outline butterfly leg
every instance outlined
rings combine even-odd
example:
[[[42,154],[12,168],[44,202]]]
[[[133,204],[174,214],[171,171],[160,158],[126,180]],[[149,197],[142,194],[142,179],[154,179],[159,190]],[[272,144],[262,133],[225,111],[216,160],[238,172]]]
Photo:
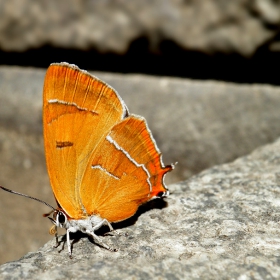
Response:
[[[106,235],[110,235],[110,233],[111,232],[114,231],[114,233],[117,233],[115,234],[120,235],[120,233],[116,230],[114,230],[114,229],[110,223],[105,219],[104,218],[101,225],[107,225],[108,226],[110,230],[111,231],[107,233],[104,234]]]
[[[70,232],[67,228],[66,233],[67,239],[67,243],[69,258],[73,259],[72,258],[71,243],[70,242]]]
[[[55,233],[56,245],[53,247],[56,248],[59,246],[58,236],[57,229]]]
[[[95,240],[97,240],[97,241],[101,246],[110,251],[115,252],[118,250],[113,248],[112,248],[103,242],[102,239],[95,234],[93,233],[95,232],[87,231],[87,234],[91,236],[93,236],[91,237]]]
[[[109,227],[110,231],[113,231],[114,230],[111,224],[105,219],[99,219],[99,218],[98,216],[98,220],[94,219],[96,217],[92,216],[93,219],[91,221],[91,227],[93,228],[89,229],[93,231],[93,232],[97,230],[103,226],[103,225],[107,225]]]
[[[101,227],[103,225],[107,225],[109,227],[110,231],[114,231],[114,230],[111,224],[105,219],[104,218],[101,224]]]
[[[109,228],[110,230],[111,231],[108,233],[105,233],[105,235],[111,234],[110,233],[111,232],[114,231],[114,233],[117,233],[115,234],[120,235],[120,233],[116,230],[114,230],[114,229],[110,223],[105,219],[104,218],[101,225],[107,225]]]
[[[97,240],[100,245],[108,250],[114,252],[112,251],[117,251],[117,249],[114,249],[109,246],[102,241],[102,239],[97,236],[97,235],[93,233],[101,227],[101,226],[106,225],[109,227],[110,231],[112,231],[114,230],[111,224],[105,219],[102,220],[94,226],[93,226],[91,230],[87,230],[86,233],[91,236],[92,236],[94,240]]]

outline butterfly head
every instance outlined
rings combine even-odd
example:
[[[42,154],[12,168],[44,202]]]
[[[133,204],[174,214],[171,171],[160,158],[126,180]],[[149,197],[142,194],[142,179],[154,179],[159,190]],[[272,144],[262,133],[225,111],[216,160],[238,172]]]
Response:
[[[62,209],[55,209],[57,210],[53,211],[53,217],[48,217],[53,224],[57,227],[64,228],[68,228],[69,221],[67,216]]]

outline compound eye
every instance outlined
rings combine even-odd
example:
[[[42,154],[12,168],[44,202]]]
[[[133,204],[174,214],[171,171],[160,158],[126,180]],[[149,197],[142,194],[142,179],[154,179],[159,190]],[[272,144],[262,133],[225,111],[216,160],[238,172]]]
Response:
[[[61,212],[58,212],[57,221],[58,219],[59,224],[64,224],[66,220],[65,214]]]

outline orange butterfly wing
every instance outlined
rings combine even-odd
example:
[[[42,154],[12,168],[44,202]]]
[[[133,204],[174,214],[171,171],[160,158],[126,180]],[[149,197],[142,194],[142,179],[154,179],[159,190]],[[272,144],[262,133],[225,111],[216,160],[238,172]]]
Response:
[[[114,222],[126,219],[135,213],[139,205],[149,200],[154,196],[166,191],[163,182],[163,175],[174,167],[162,167],[160,154],[143,118],[132,115],[128,116],[128,112],[124,103],[115,91],[103,82],[74,66],[64,63],[59,64],[52,64],[47,71],[44,89],[44,135],[47,166],[54,194],[58,202],[68,215],[74,219],[79,219],[89,215],[99,215],[110,222]]]
[[[59,64],[52,64],[48,69],[45,79],[43,99],[43,114],[45,150],[47,167],[52,188],[56,199],[61,206],[70,217],[76,219],[81,218],[87,214],[82,204],[80,196],[80,188],[82,179],[87,166],[90,165],[89,159],[92,153],[114,124],[119,121],[127,113],[125,105],[121,101],[114,90],[101,81],[93,77],[89,74],[72,65],[63,63]]]
[[[97,214],[111,222],[120,221],[126,219],[134,214],[139,206],[153,197],[167,191],[163,184],[163,175],[174,167],[170,166],[162,168],[161,165],[160,155],[157,150],[154,142],[150,135],[144,118],[132,115],[115,125],[99,146],[93,153],[91,158],[92,166],[88,166],[83,179],[81,189],[81,196],[84,206],[90,214]]]

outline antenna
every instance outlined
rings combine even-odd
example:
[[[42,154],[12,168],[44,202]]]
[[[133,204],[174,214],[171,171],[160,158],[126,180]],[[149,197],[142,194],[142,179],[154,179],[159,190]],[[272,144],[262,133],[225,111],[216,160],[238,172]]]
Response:
[[[5,191],[10,192],[10,193],[19,195],[25,197],[35,200],[44,204],[52,209],[53,209],[53,211],[57,210],[49,204],[48,203],[36,198],[32,197],[31,196],[16,192],[12,190],[5,188],[1,186],[0,185],[0,189],[3,189]]]

